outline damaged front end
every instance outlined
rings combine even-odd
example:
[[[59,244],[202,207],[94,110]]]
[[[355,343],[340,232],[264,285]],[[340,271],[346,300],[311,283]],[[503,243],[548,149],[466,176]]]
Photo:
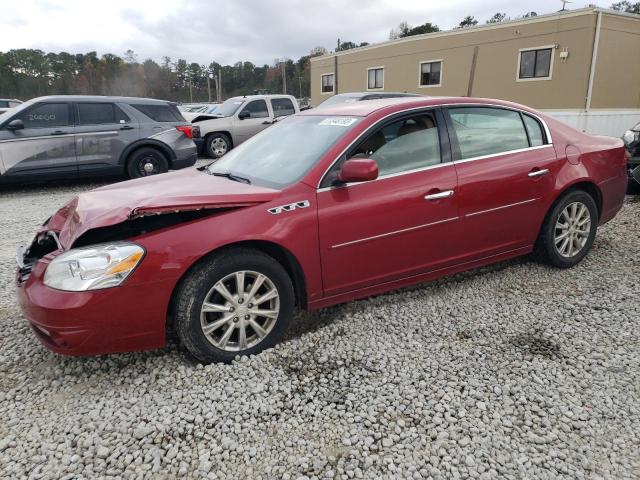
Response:
[[[640,123],[633,128],[634,129],[629,130],[624,134],[623,139],[627,153],[628,161],[627,167],[628,171],[630,188],[632,185],[636,190],[640,188]]]

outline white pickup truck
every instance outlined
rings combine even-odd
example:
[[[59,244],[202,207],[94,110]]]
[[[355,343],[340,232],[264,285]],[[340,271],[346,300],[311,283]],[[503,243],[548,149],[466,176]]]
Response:
[[[192,120],[192,124],[199,127],[202,145],[197,146],[212,158],[219,158],[236,146],[268,127],[282,118],[300,112],[299,106],[295,97],[288,95],[249,95],[251,96],[233,97],[221,104],[213,114],[202,114],[197,116]]]

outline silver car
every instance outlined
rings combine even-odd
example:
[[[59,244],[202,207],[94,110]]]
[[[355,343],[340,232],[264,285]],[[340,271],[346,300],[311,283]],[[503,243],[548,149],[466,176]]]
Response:
[[[48,96],[30,100],[0,115],[0,181],[24,181],[32,179],[67,178],[100,174],[125,174],[132,178],[147,176],[194,165],[197,158],[193,135],[199,133],[182,116],[174,103],[142,98],[89,96]]]

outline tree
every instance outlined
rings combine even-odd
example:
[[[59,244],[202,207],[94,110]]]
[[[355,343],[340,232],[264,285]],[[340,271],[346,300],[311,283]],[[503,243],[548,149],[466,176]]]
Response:
[[[538,15],[535,11],[531,11],[526,13],[523,15],[523,18],[529,18],[538,16]]]
[[[124,58],[127,63],[137,63],[137,56],[133,50],[129,49],[127,50],[126,50],[124,54]]]
[[[632,3],[626,0],[612,4],[611,9],[623,12],[636,14],[640,14],[640,2]]]
[[[351,49],[356,48],[359,46],[353,42],[349,41],[344,41],[346,42],[339,42],[339,44],[336,50],[337,51],[342,51]]]
[[[489,19],[485,22],[488,24],[498,23],[509,20],[509,19],[506,14],[507,13],[503,13],[497,12],[499,13],[496,13]]]
[[[424,34],[430,33],[439,32],[440,30],[438,26],[429,22],[424,23],[424,24],[411,28],[400,37],[405,37]]]
[[[478,20],[474,19],[476,18],[472,16],[466,16],[460,23],[458,27],[459,28],[466,28],[474,26],[478,24]]]
[[[319,56],[326,55],[328,52],[326,48],[321,46],[318,46],[313,48],[310,52],[310,57],[314,57]]]
[[[407,34],[411,27],[409,25],[406,21],[403,21],[399,23],[399,24],[395,29],[391,29],[389,36],[389,39],[392,40],[396,39],[401,38]]]

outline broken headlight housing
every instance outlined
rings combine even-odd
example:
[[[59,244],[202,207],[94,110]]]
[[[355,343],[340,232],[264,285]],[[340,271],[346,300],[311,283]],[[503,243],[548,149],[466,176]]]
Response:
[[[115,287],[120,285],[134,270],[144,256],[145,252],[141,246],[128,242],[114,242],[73,249],[54,258],[45,271],[44,284],[52,288],[65,291],[83,291]]]

